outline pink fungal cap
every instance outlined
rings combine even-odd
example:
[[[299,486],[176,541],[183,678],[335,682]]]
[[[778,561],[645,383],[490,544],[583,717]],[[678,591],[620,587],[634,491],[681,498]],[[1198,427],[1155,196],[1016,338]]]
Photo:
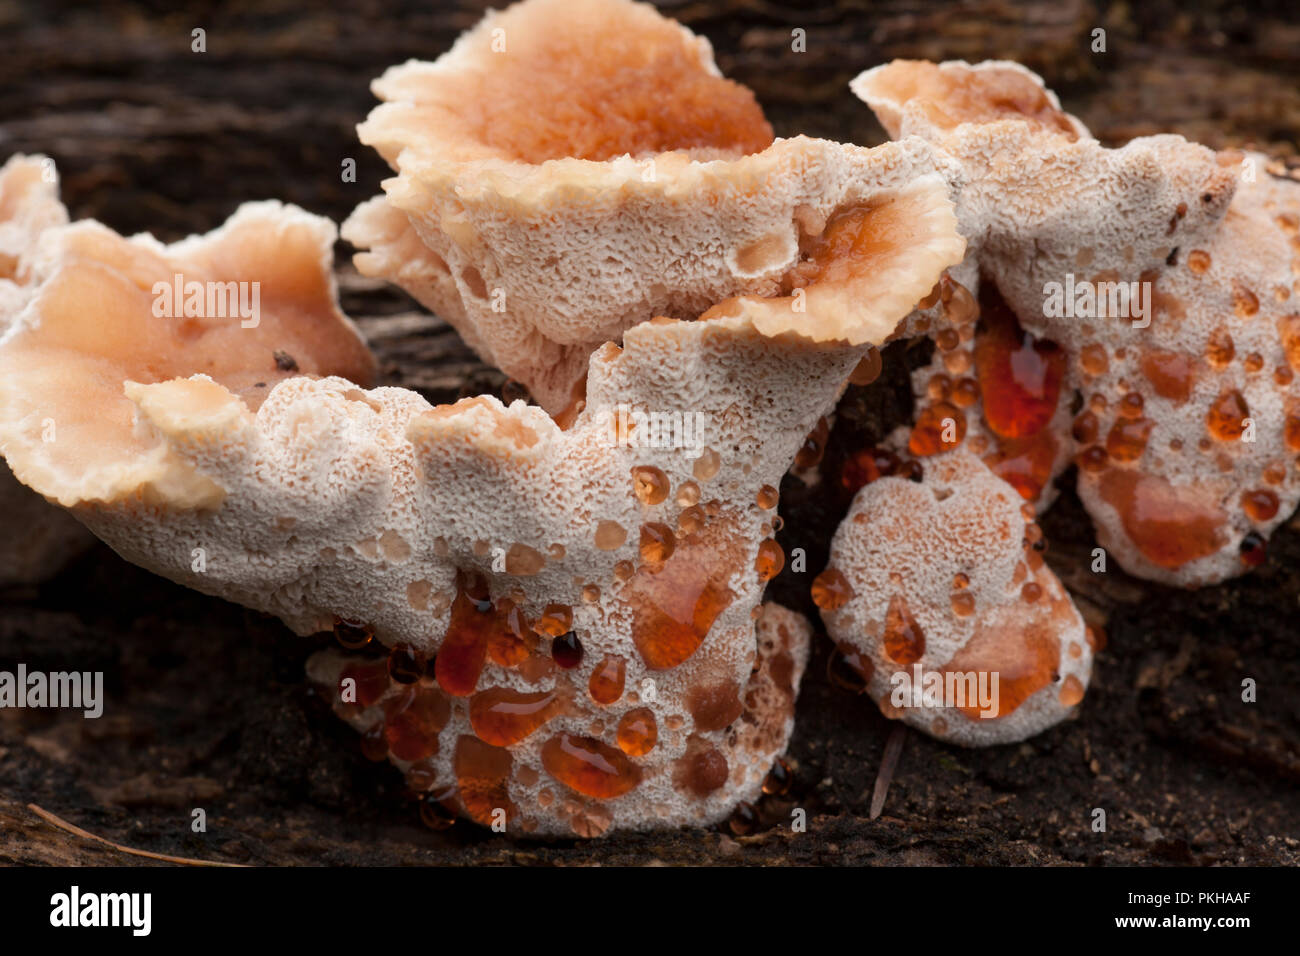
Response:
[[[595,348],[656,315],[691,320],[719,305],[730,314],[743,305],[766,334],[875,344],[895,330],[897,308],[909,309],[930,287],[920,280],[934,262],[958,262],[965,244],[950,224],[946,185],[929,146],[918,138],[873,150],[800,136],[776,141],[751,92],[719,75],[708,42],[642,4],[621,0],[527,0],[485,18],[434,63],[414,61],[389,69],[373,86],[383,102],[359,128],[360,139],[378,150],[398,174],[344,223],[343,235],[361,250],[354,261],[363,274],[388,278],[452,324],[479,354],[525,385],[552,414],[567,406]],[[929,242],[906,241],[909,263],[891,255],[909,228]]]

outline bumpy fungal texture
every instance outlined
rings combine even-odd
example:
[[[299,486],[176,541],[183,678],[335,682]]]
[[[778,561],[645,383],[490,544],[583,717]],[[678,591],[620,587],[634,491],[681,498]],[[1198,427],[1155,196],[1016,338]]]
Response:
[[[784,750],[793,728],[795,699],[808,654],[812,629],[803,617],[775,604],[764,604],[757,617],[744,684],[724,682],[686,693],[672,680],[665,686],[630,658],[600,657],[593,668],[554,669],[539,689],[522,681],[518,693],[500,685],[464,699],[450,696],[429,676],[407,685],[389,678],[384,659],[356,657],[332,650],[317,653],[308,664],[311,681],[348,723],[372,740],[403,773],[412,789],[486,825],[498,821],[528,834],[595,837],[616,828],[640,829],[713,823],[724,819],[738,802],[758,799],[768,770]],[[361,689],[361,696],[350,700],[348,677]],[[538,728],[516,741],[514,735],[535,723]]]
[[[852,84],[895,136],[923,135],[961,163],[955,186],[960,227],[970,242],[968,257],[951,278],[976,294],[985,314],[1001,315],[985,363],[993,370],[1050,365],[1061,378],[1056,409],[1047,416],[1044,376],[979,380],[979,338],[959,330],[956,345],[942,322],[929,330],[940,344],[935,364],[915,378],[919,395],[952,405],[941,380],[928,395],[931,378],[955,370],[964,400],[978,392],[980,404],[964,409],[969,443],[994,464],[1008,453],[989,412],[1045,424],[1008,455],[1020,461],[999,472],[1033,471],[1027,494],[1045,504],[1051,477],[1073,456],[1079,465],[1078,491],[1097,527],[1099,541],[1131,574],[1189,588],[1222,581],[1262,559],[1265,537],[1292,513],[1300,497],[1300,481],[1293,460],[1300,447],[1300,395],[1294,382],[1300,359],[1295,300],[1300,279],[1300,185],[1269,175],[1262,156],[1214,152],[1171,135],[1136,139],[1120,149],[1105,149],[1060,108],[1038,78],[1014,64],[897,63],[867,71]],[[1149,327],[1120,297],[1118,282],[1149,296]],[[1014,337],[1028,333],[1062,352],[1048,361]],[[1066,409],[1077,393],[1083,405],[1067,431]],[[928,317],[918,313],[906,326],[911,331]],[[1021,328],[1007,333],[1008,314]]]
[[[749,312],[768,335],[789,330],[815,341],[875,342],[894,329],[896,309],[912,305],[924,292],[896,282],[898,265],[887,257],[905,231],[930,232],[926,218],[946,210],[899,205],[881,190],[905,186],[939,167],[927,143],[915,140],[872,150],[803,137],[776,141],[750,92],[718,75],[708,42],[642,4],[616,0],[529,0],[487,17],[434,63],[412,61],[391,69],[373,85],[383,102],[359,128],[362,141],[376,148],[399,174],[384,183],[385,194],[360,206],[344,226],[344,237],[363,250],[354,260],[363,274],[388,278],[449,321],[482,356],[528,387],[553,414],[569,405],[592,350],[639,322],[660,315],[690,320],[734,296],[771,300]],[[961,238],[949,235],[936,253],[945,257]]]
[[[1085,694],[1091,671],[1092,649],[1082,618],[1036,546],[1042,534],[1021,512],[1026,507],[1015,491],[966,450],[956,450],[929,458],[921,482],[887,476],[863,487],[833,539],[828,569],[819,577],[815,592],[828,633],[840,646],[857,652],[867,691],[885,713],[935,737],[965,746],[1004,744],[1025,739],[1068,717]]]
[[[140,419],[133,396],[150,384],[193,374],[202,377],[166,393],[176,400],[174,407],[152,406],[160,421],[186,420],[191,427],[218,430],[257,406],[275,383],[292,376],[338,374],[368,385],[375,364],[358,332],[338,309],[332,267],[333,224],[292,207],[271,202],[245,204],[218,231],[165,246],[147,235],[125,239],[91,219],[50,231],[43,237],[37,267],[43,275],[0,346],[0,448],[18,480],[58,503],[216,508],[226,489],[198,472],[153,429]],[[248,304],[246,318],[235,302]]]
[[[37,247],[42,235],[67,223],[67,211],[58,199],[57,178],[52,161],[45,157],[14,155],[0,169],[0,341],[27,303],[40,281]],[[0,539],[0,585],[37,583],[52,576],[89,547],[94,539],[73,517],[43,501],[14,478],[8,467],[0,463],[0,520],[4,521],[5,533]]]

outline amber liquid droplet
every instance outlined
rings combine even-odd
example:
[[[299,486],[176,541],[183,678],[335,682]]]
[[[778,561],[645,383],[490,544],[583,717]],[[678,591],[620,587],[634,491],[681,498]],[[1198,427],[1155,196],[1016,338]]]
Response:
[[[953,612],[959,617],[967,617],[974,613],[976,605],[974,596],[969,591],[960,591],[950,595],[950,601]]]
[[[694,476],[698,481],[707,481],[716,476],[721,466],[721,460],[719,454],[712,449],[706,447],[696,460],[692,468]]]
[[[1109,358],[1105,347],[1096,343],[1082,347],[1079,354],[1079,364],[1083,371],[1089,375],[1095,376],[1105,373],[1109,366]]]
[[[951,402],[961,408],[968,408],[976,403],[980,397],[980,390],[977,382],[971,378],[962,378],[955,385],[950,396]]]
[[[581,663],[584,651],[582,643],[574,632],[568,632],[553,639],[551,646],[552,657],[556,665],[564,669],[571,669],[576,667]]]
[[[1021,598],[1027,603],[1035,603],[1042,595],[1042,587],[1032,580],[1024,584],[1021,590]]]
[[[1203,275],[1208,271],[1212,264],[1211,255],[1203,250],[1193,250],[1188,254],[1187,261],[1187,265],[1190,271],[1196,275]]]
[[[456,821],[455,809],[448,805],[448,799],[451,793],[448,789],[429,793],[421,799],[419,808],[421,821],[428,828],[435,831],[442,831],[448,829],[454,825]]]
[[[1140,393],[1134,392],[1129,392],[1122,397],[1118,407],[1118,414],[1122,417],[1132,419],[1141,417],[1144,409],[1144,401]]]
[[[407,689],[386,706],[385,734],[391,754],[401,760],[413,762],[423,760],[437,753],[439,748],[438,736],[450,717],[450,705],[445,695],[438,688],[420,686]]]
[[[1051,429],[1045,429],[1032,436],[1018,439],[999,439],[997,451],[984,459],[994,473],[1014,487],[1025,500],[1035,500],[1051,477],[1057,453],[1057,440]]]
[[[542,635],[553,638],[569,632],[572,627],[572,611],[569,606],[558,604],[549,604],[533,626],[534,631]]]
[[[588,687],[591,698],[599,704],[608,705],[616,702],[622,697],[625,681],[625,662],[619,657],[606,657],[594,669],[589,679]]]
[[[360,746],[362,754],[370,761],[377,762],[384,760],[388,754],[388,744],[385,732],[385,725],[383,721],[379,721],[363,732],[361,737]]]
[[[1118,419],[1109,433],[1106,442],[1106,451],[1111,459],[1118,462],[1129,462],[1137,460],[1145,450],[1154,422],[1147,419],[1131,420]]]
[[[587,796],[599,799],[610,799],[628,792],[637,786],[640,780],[640,771],[623,752],[591,738],[565,734],[560,734],[548,740],[542,747],[542,764],[552,777],[574,790]]]
[[[671,487],[668,479],[664,472],[655,466],[637,466],[632,468],[633,490],[637,499],[644,505],[656,505],[662,503],[667,497]]]
[[[750,804],[746,802],[740,802],[732,813],[728,820],[728,827],[734,836],[748,836],[757,831],[760,825],[760,820],[756,809]]]
[[[730,605],[735,597],[728,584],[740,546],[722,522],[713,522],[701,532],[680,541],[672,556],[660,566],[645,565],[625,583],[623,596],[633,611],[633,639],[646,665],[653,670],[675,667],[694,653],[707,635],[718,615]]]
[[[387,662],[388,673],[394,681],[404,684],[411,684],[417,682],[425,673],[425,659],[408,644],[400,643],[391,648]]]
[[[612,551],[622,546],[627,536],[626,528],[616,522],[608,520],[602,520],[597,525],[594,537],[595,546],[601,551]]]
[[[965,414],[959,409],[948,402],[939,402],[924,409],[918,417],[909,438],[909,452],[916,457],[924,457],[957,447],[965,437],[966,429]]]
[[[478,692],[471,697],[469,705],[470,722],[475,734],[485,743],[499,747],[506,747],[522,741],[552,718],[559,709],[559,695],[555,690],[526,693],[498,687]]]
[[[884,476],[894,474],[899,465],[899,460],[893,453],[886,450],[874,448],[865,448],[855,452],[845,460],[839,471],[839,482],[847,497],[852,497],[862,487]]]
[[[1235,347],[1232,339],[1226,331],[1219,329],[1212,333],[1206,344],[1206,359],[1213,367],[1222,368],[1230,364],[1235,355]]]
[[[918,624],[912,616],[904,598],[898,593],[891,597],[887,610],[883,641],[885,653],[891,659],[903,666],[909,666],[921,658],[925,650],[925,638]]]
[[[1072,435],[1077,442],[1086,445],[1096,441],[1099,431],[1099,421],[1095,414],[1085,411],[1075,419],[1072,428]]]
[[[793,784],[793,774],[788,763],[783,759],[777,758],[762,785],[763,794],[777,796],[787,794]]]
[[[1206,413],[1207,429],[1212,437],[1221,441],[1234,441],[1239,439],[1245,431],[1245,419],[1249,417],[1249,410],[1243,397],[1238,391],[1234,390],[1221,394]]]
[[[1078,704],[1083,698],[1085,690],[1083,685],[1075,675],[1068,675],[1063,683],[1058,695],[1059,704],[1063,707],[1072,707]]]
[[[756,497],[756,502],[761,509],[769,510],[776,507],[779,501],[779,493],[777,489],[769,485],[764,485],[758,491]]]
[[[835,652],[829,656],[827,663],[827,679],[832,685],[856,694],[864,693],[874,673],[874,666],[871,659],[858,650],[847,644],[839,644]]]
[[[473,693],[486,660],[487,646],[492,637],[505,629],[504,615],[495,609],[487,596],[486,585],[481,581],[463,576],[458,581],[457,594],[453,602],[447,632],[438,651],[435,663],[435,677],[440,687],[451,696],[463,697]]]
[[[349,650],[358,650],[364,648],[373,640],[374,632],[370,626],[361,622],[350,621],[335,617],[334,621],[333,632],[336,639],[341,646]]]
[[[872,384],[879,376],[882,370],[882,360],[879,350],[872,346],[858,363],[850,377],[850,383],[857,386],[864,386]]]
[[[818,422],[814,429],[809,435],[795,457],[795,466],[801,469],[811,468],[819,464],[823,456],[829,433],[829,421],[823,416]]]
[[[1256,567],[1263,564],[1267,556],[1267,541],[1259,532],[1251,531],[1244,536],[1239,547],[1239,555],[1242,564],[1248,567]]]
[[[386,662],[381,659],[350,663],[344,667],[340,674],[340,691],[343,679],[352,679],[355,683],[355,702],[348,702],[343,706],[364,709],[373,705],[391,687]]]
[[[671,528],[664,524],[656,522],[649,522],[641,526],[639,548],[642,560],[648,564],[659,565],[666,561],[671,557],[676,545],[676,537]]]
[[[1223,542],[1222,529],[1227,520],[1215,501],[1195,486],[1175,486],[1161,477],[1124,469],[1110,469],[1102,475],[1099,486],[1100,496],[1118,512],[1126,533],[1146,558],[1160,567],[1173,569],[1217,551]]]
[[[775,540],[769,538],[760,543],[755,562],[755,570],[761,582],[769,581],[783,569],[785,559],[783,550]]]
[[[853,596],[854,592],[846,577],[837,569],[827,568],[814,579],[811,589],[811,595],[815,604],[823,611],[834,611],[844,606]]]
[[[1268,489],[1256,489],[1243,494],[1242,500],[1243,509],[1251,520],[1260,523],[1266,522],[1275,517],[1279,509],[1279,500],[1277,494]]]
[[[509,800],[508,784],[514,764],[509,751],[488,744],[469,734],[458,737],[454,758],[454,770],[457,779],[456,794],[466,815],[479,824],[491,825],[495,811],[499,809],[506,811],[507,819],[514,816],[514,809]]]
[[[944,315],[953,325],[961,325],[971,322],[980,315],[981,307],[966,287],[945,274],[941,279],[941,295]]]
[[[1152,385],[1157,395],[1180,403],[1186,401],[1190,396],[1195,374],[1194,362],[1187,356],[1176,352],[1164,350],[1150,350],[1143,353],[1140,363],[1142,373]]]
[[[991,281],[982,281],[980,294],[982,311],[981,328],[976,336],[975,355],[976,372],[984,402],[984,418],[993,432],[1002,438],[1017,438],[1036,434],[1049,423],[1056,411],[1066,364],[1066,354],[1054,343],[1039,340],[1023,331]]]
[[[620,719],[617,730],[617,739],[620,749],[629,756],[643,756],[655,748],[658,738],[656,717],[649,708],[642,707],[629,711]]]
[[[1106,450],[1099,446],[1093,445],[1083,450],[1078,457],[1078,464],[1081,469],[1087,472],[1096,473],[1101,471],[1108,467],[1109,461],[1109,456]]]

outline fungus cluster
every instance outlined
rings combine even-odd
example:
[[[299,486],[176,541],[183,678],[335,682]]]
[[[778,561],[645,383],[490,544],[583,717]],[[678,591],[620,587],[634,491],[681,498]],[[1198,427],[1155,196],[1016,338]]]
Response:
[[[891,439],[915,461],[904,476],[866,476],[811,593],[880,708],[939,738],[970,746],[1018,741],[1072,714],[1088,685],[1094,644],[1064,589],[1043,562],[1036,513],[1071,460],[1102,541],[1134,573],[1189,586],[1237,572],[1242,544],[1284,520],[1300,494],[1287,450],[1300,445],[1300,416],[1290,392],[1300,321],[1285,308],[1295,283],[1296,188],[1263,182],[1237,189],[1237,161],[1168,136],[1103,150],[1029,71],[1012,64],[889,64],[854,81],[896,140],[872,149],[802,137],[777,141],[750,92],[719,75],[706,40],[628,0],[528,0],[486,18],[437,61],[392,67],[373,87],[383,102],[358,129],[396,172],[343,226],[361,272],[393,281],[452,323],[471,347],[529,389],[541,406],[481,396],[438,407],[406,388],[370,388],[376,363],[336,301],[330,222],[278,203],[245,204],[220,230],[170,245],[67,219],[34,160],[13,160],[0,175],[0,446],[20,482],[62,506],[126,558],[182,584],[276,615],[302,636],[331,630],[344,647],[312,656],[308,676],[372,757],[398,766],[435,828],[459,816],[522,834],[571,835],[714,822],[778,784],[768,774],[787,744],[812,629],[800,615],[762,599],[783,564],[777,490],[792,461],[806,471],[846,383],[870,381],[886,339],[930,335],[936,357],[916,374],[917,420]],[[1152,290],[1148,324],[1052,313],[1043,288],[1076,272],[1090,283],[1144,281]],[[900,672],[917,686],[894,698]]]

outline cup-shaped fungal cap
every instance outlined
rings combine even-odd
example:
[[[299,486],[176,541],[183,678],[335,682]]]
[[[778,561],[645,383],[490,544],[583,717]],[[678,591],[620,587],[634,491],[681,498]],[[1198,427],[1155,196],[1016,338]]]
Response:
[[[971,454],[958,450],[928,459],[922,481],[884,477],[862,488],[833,539],[828,569],[819,580],[818,600],[829,636],[870,663],[867,692],[884,713],[937,738],[970,747],[1018,742],[1070,716],[1089,683],[1092,655],[1083,620],[1039,551],[1040,532],[1023,518],[1021,497]]]
[[[398,174],[384,183],[385,194],[360,206],[344,226],[344,237],[362,250],[355,258],[360,272],[393,280],[453,325],[479,353],[524,385],[552,413],[565,408],[593,350],[639,322],[661,315],[690,320],[737,296],[772,300],[748,305],[761,332],[876,343],[892,332],[899,313],[925,294],[932,261],[959,262],[964,247],[947,204],[947,184],[929,147],[919,140],[872,150],[802,137],[775,141],[751,93],[719,75],[707,42],[644,5],[623,0],[527,0],[486,18],[434,63],[412,62],[390,69],[373,87],[383,102],[359,128],[360,138],[383,154]]]
[[[39,267],[45,273],[0,346],[0,447],[18,479],[64,506],[141,500],[180,507],[216,506],[225,491],[169,449],[161,434],[141,421],[136,403],[142,386],[190,376],[198,377],[151,394],[148,418],[166,424],[185,418],[193,431],[190,441],[217,448],[226,434],[233,443],[242,422],[277,382],[299,375],[341,375],[368,385],[375,364],[358,332],[338,309],[332,266],[333,224],[295,208],[272,202],[243,205],[219,230],[165,246],[147,235],[124,239],[95,221],[83,221],[45,234]]]
[[[1294,296],[1300,292],[1300,184],[1272,174],[1265,156],[1213,151],[1175,136],[1144,136],[1116,149],[1105,149],[1064,113],[1034,75],[1008,64],[925,64],[897,62],[868,71],[852,84],[894,134],[924,136],[962,167],[955,188],[959,227],[970,243],[967,258],[948,278],[969,292],[967,309],[935,301],[903,323],[913,335],[923,329],[937,341],[934,361],[914,374],[920,426],[959,413],[967,426],[960,441],[1041,507],[1050,501],[1051,479],[1072,460],[1079,464],[1078,490],[1107,552],[1130,573],[1186,588],[1215,583],[1263,561],[1267,536],[1300,503],[1300,479],[1291,461],[1300,449],[1300,349]]]

